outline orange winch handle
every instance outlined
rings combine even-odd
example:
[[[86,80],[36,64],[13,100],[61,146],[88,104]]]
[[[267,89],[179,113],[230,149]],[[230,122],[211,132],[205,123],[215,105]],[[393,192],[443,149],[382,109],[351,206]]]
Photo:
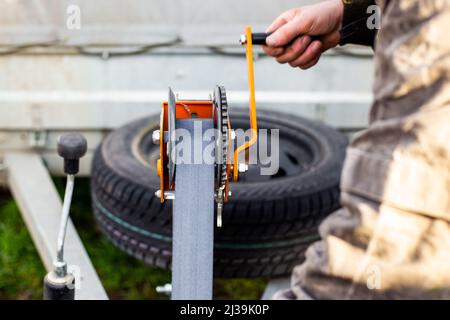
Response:
[[[250,26],[246,26],[246,50],[247,66],[248,78],[249,100],[250,124],[251,133],[251,137],[249,141],[240,146],[235,150],[233,160],[233,180],[236,182],[238,179],[238,159],[239,153],[244,152],[257,142],[258,132],[256,112],[255,86],[254,81],[253,49],[252,36],[252,31]]]

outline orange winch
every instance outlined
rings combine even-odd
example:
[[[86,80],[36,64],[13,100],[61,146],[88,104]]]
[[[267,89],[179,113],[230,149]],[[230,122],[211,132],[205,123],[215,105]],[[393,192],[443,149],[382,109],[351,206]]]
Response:
[[[234,182],[238,181],[239,171],[244,171],[242,167],[249,167],[244,164],[239,166],[239,154],[244,152],[257,142],[258,131],[256,112],[252,40],[253,36],[251,28],[247,26],[245,35],[241,36],[241,44],[246,45],[249,98],[249,107],[251,135],[250,140],[237,148],[232,156],[232,129],[229,118],[225,88],[220,86],[215,88],[212,100],[178,100],[172,90],[169,88],[169,100],[162,103],[159,131],[154,132],[154,141],[160,145],[160,157],[157,162],[157,172],[160,179],[160,189],[156,194],[162,203],[167,199],[174,199],[176,166],[173,153],[175,141],[175,123],[177,119],[212,119],[216,130],[215,159],[215,200],[217,204],[217,225],[222,226],[221,216],[223,204],[228,202],[230,196],[229,187],[229,182],[232,174]]]

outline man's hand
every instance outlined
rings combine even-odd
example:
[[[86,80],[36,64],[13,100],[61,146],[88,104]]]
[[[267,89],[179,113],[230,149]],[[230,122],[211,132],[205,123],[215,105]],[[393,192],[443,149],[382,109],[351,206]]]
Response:
[[[317,64],[323,52],[338,45],[340,40],[340,36],[339,32],[342,25],[344,6],[342,0],[328,0],[318,4],[292,9],[281,14],[269,27],[266,31],[272,33],[267,40],[267,46],[264,46],[264,51],[269,55],[275,57],[279,63],[288,63],[293,67],[299,67],[302,69],[307,69]]]

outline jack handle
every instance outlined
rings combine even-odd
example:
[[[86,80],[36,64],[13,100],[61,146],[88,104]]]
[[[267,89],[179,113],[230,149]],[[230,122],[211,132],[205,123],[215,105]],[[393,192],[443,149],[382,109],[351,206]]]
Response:
[[[67,176],[67,181],[62,210],[62,214],[58,233],[56,261],[54,263],[54,270],[50,271],[44,279],[44,300],[74,300],[75,296],[75,278],[67,269],[67,264],[64,258],[64,246],[67,226],[68,222],[74,186],[74,179],[79,170],[79,159],[84,156],[87,150],[87,144],[86,140],[81,134],[75,133],[69,133],[60,137],[58,141],[58,153],[64,160],[64,171]]]

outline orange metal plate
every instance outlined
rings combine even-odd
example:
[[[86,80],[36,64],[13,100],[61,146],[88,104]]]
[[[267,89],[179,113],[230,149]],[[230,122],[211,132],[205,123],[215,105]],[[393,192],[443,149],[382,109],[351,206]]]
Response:
[[[168,186],[168,173],[167,164],[168,160],[167,153],[167,146],[164,142],[164,132],[168,132],[168,102],[164,101],[162,104],[160,127],[160,157],[158,170],[158,174],[160,178],[160,186],[161,194],[160,198],[161,202],[164,202],[164,195],[165,187]],[[194,100],[192,101],[176,101],[176,119],[188,119],[192,118],[203,119],[208,119],[213,117],[213,101],[200,101]]]

